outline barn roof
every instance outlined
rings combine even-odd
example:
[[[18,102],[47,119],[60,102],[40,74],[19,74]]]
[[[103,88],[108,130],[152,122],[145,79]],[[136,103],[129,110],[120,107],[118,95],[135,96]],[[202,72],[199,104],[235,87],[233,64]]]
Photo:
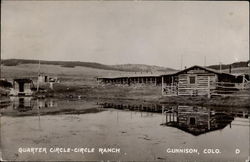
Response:
[[[27,78],[17,78],[19,79],[14,79],[14,82],[23,83],[31,83],[33,81],[31,79]]]
[[[164,74],[165,74],[167,73],[166,72],[163,72],[159,73],[140,73],[128,74],[124,74],[116,76],[112,76],[98,77],[98,79],[114,79],[125,78],[129,78],[144,77],[161,77],[163,73]],[[172,74],[176,72],[169,72],[166,74],[168,74]]]

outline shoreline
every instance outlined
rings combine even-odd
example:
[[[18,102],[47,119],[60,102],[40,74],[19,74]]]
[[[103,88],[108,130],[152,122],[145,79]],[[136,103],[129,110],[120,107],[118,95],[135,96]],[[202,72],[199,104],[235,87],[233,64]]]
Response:
[[[45,93],[37,93],[32,96],[36,98],[42,97],[40,98],[48,98],[78,100],[93,100],[98,101],[105,100],[103,101],[109,100],[113,100],[113,102],[124,102],[128,101],[133,103],[134,102],[165,104],[189,105],[204,106],[222,107],[245,108],[250,108],[250,94],[248,91],[244,92],[245,97],[239,96],[239,94],[235,94],[235,96],[212,96],[210,99],[205,96],[161,96],[161,87],[157,86],[153,87],[129,87],[107,86],[92,86],[84,85],[86,86],[72,85],[68,85],[60,84],[55,86],[53,91],[49,90]],[[5,96],[0,96],[0,107],[11,102],[9,97]]]
[[[106,101],[110,101],[116,103],[126,102],[139,103],[163,104],[178,105],[195,106],[216,107],[221,107],[226,108],[224,107],[237,108],[249,108],[250,110],[249,98],[244,99],[237,97],[219,97],[208,99],[205,97],[198,96],[194,97],[183,96],[167,97],[163,97],[155,99],[142,98],[138,98],[120,97],[107,97],[103,96],[101,97],[97,97],[91,96],[93,97],[88,97],[84,96],[79,99],[80,98],[70,98],[65,95],[65,96],[61,97],[63,96],[46,97],[44,98],[63,99],[68,99],[73,101],[75,100],[76,101],[87,100],[100,102],[101,101],[105,102]],[[11,103],[10,98],[8,99],[3,100],[5,101],[0,101],[0,108],[7,106]],[[32,97],[36,98],[35,96]]]

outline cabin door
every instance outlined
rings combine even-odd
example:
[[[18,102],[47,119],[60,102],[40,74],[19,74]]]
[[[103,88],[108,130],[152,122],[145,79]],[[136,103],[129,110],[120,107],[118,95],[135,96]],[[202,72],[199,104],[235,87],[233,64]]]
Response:
[[[19,83],[19,92],[24,92],[24,83]]]

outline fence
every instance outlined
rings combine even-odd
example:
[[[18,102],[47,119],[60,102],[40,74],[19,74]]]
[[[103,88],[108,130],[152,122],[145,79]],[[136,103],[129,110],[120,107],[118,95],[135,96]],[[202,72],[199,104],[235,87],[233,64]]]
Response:
[[[246,81],[242,83],[238,83],[222,82],[216,82],[216,89],[212,90],[211,91],[211,95],[214,96],[235,96],[236,94],[234,93],[249,89],[250,87],[249,88],[250,82],[248,81]],[[239,96],[248,96],[250,95],[242,94],[237,94],[238,97]]]
[[[165,96],[176,96],[180,95],[182,96],[187,95],[191,96],[206,95],[210,98],[212,96],[234,96],[236,95],[235,93],[243,90],[247,90],[250,89],[250,82],[248,81],[246,81],[242,83],[221,82],[217,82],[215,83],[215,87],[211,88],[209,84],[207,87],[197,87],[189,88],[179,87],[178,84],[170,84],[172,85],[163,84],[162,89],[162,95]],[[237,94],[238,97],[239,96],[249,96],[249,94]]]
[[[162,95],[165,96],[177,96],[178,94],[178,86],[176,85],[169,85],[163,84],[162,87]]]

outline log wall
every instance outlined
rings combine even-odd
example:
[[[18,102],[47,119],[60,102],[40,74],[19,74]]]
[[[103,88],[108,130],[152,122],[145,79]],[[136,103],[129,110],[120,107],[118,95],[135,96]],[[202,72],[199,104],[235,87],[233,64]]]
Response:
[[[184,74],[179,74],[178,79],[178,95],[207,95],[212,90],[216,88],[216,84],[217,80],[218,79],[216,74],[208,72],[204,70],[191,70]],[[190,83],[190,77],[193,77],[191,76],[195,77],[195,83]]]

